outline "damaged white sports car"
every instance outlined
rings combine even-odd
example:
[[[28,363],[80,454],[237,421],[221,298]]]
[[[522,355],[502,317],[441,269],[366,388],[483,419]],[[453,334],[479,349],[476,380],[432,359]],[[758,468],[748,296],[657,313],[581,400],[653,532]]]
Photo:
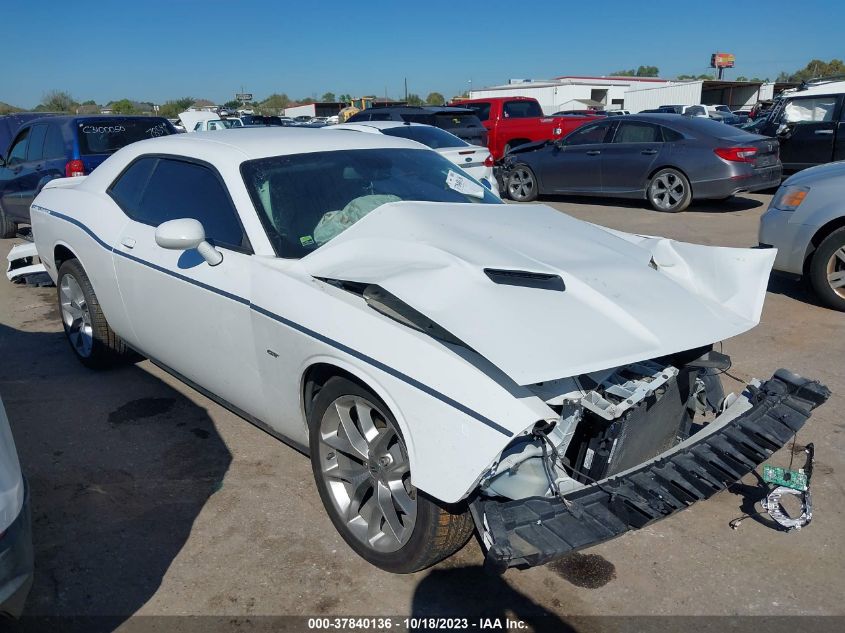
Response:
[[[37,251],[56,283],[63,322],[72,349],[84,364],[97,368],[142,355],[310,456],[319,493],[334,526],[354,550],[375,565],[394,572],[416,571],[455,552],[477,527],[493,568],[532,566],[635,529],[710,496],[753,469],[792,437],[829,393],[823,386],[783,370],[726,398],[718,377],[730,363],[712,344],[745,331],[758,323],[774,252],[701,246],[616,232],[586,223],[542,205],[507,205],[439,154],[400,138],[296,129],[247,129],[173,136],[140,142],[121,149],[89,176],[49,182],[31,207]]]

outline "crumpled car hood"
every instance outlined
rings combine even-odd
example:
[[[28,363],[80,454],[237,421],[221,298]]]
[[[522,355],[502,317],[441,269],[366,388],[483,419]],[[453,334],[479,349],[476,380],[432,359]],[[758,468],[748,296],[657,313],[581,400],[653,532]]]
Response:
[[[450,204],[423,202],[402,202],[383,205],[301,261],[305,270],[313,276],[379,285],[479,352],[518,384],[523,385],[587,373],[706,345],[741,333],[758,324],[775,250],[709,247],[612,231],[571,217],[545,205]],[[553,274],[562,278],[564,290],[497,283],[485,273],[485,269]]]

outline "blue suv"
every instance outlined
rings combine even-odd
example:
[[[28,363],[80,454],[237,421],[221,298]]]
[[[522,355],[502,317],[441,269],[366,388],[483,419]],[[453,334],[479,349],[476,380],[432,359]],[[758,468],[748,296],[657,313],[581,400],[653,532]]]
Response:
[[[142,116],[51,116],[27,121],[18,130],[5,155],[0,158],[0,238],[14,237],[18,224],[28,224],[30,220],[30,205],[45,183],[55,178],[87,175],[113,153],[132,142],[177,133],[172,124],[166,118]]]

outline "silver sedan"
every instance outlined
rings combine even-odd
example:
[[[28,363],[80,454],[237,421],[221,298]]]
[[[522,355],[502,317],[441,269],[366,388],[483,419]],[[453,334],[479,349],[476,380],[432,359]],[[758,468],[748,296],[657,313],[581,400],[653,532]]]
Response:
[[[775,270],[808,279],[818,297],[828,306],[836,310],[845,311],[845,160],[804,170],[788,178],[779,189],[761,220],[759,232],[760,246],[776,247],[778,251],[774,266]]]

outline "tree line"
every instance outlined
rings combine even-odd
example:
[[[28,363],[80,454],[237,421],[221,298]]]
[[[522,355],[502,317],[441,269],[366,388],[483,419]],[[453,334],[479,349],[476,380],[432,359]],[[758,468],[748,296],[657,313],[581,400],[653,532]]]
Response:
[[[43,95],[42,102],[33,110],[37,112],[55,112],[89,114],[98,114],[105,107],[117,114],[156,114],[169,118],[176,118],[182,112],[193,106],[209,106],[217,104],[208,100],[188,96],[166,101],[158,106],[158,111],[154,113],[154,104],[150,102],[138,102],[126,98],[110,102],[101,108],[94,100],[78,101],[67,91],[51,90]],[[226,109],[235,110],[245,106],[266,114],[279,114],[284,109],[293,105],[303,105],[318,102],[330,102],[351,103],[353,99],[352,95],[327,92],[318,99],[307,97],[295,100],[283,93],[275,93],[262,100],[245,103],[237,100],[231,100],[221,105]],[[443,105],[447,101],[440,92],[432,92],[424,99],[416,94],[409,94],[407,100],[410,105]],[[24,109],[0,102],[0,115],[23,111]]]
[[[815,78],[845,75],[845,64],[843,60],[835,58],[828,62],[817,59],[811,60],[805,67],[795,71],[781,71],[774,81],[798,83]],[[609,76],[632,77],[659,77],[659,68],[655,66],[647,66],[641,65],[636,69],[620,70],[609,73]],[[714,80],[715,74],[679,74],[674,78],[679,81],[700,80]],[[748,77],[740,74],[735,81],[768,82],[769,78],[761,78],[756,76]]]

